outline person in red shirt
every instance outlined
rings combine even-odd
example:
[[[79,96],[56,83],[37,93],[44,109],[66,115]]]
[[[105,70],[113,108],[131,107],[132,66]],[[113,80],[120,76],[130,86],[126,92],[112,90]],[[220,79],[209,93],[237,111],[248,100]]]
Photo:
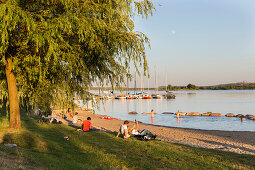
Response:
[[[91,127],[91,118],[89,117],[87,117],[87,120],[84,120],[82,125],[82,129],[84,132],[89,131],[90,131]]]
[[[67,113],[67,114],[70,118],[70,120],[73,116],[71,108],[68,108]]]

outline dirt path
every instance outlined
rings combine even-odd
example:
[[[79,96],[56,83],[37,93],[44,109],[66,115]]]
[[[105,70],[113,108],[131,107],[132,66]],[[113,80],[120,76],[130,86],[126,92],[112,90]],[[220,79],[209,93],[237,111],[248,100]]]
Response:
[[[255,154],[255,132],[242,132],[228,131],[206,130],[201,130],[180,128],[166,127],[146,124],[140,123],[139,125],[139,129],[149,129],[153,133],[157,135],[157,139],[170,142],[177,143],[185,144],[197,147],[207,148],[228,151],[234,152],[242,154]],[[86,119],[89,115],[92,119],[92,126],[98,129],[104,130],[117,131],[119,127],[123,122],[123,120],[114,120],[116,119],[110,120],[102,119],[103,116],[84,111],[77,111],[79,119]],[[56,110],[55,113],[60,113],[61,111]],[[131,122],[131,127],[133,126],[133,122]],[[65,121],[64,123],[69,123]]]

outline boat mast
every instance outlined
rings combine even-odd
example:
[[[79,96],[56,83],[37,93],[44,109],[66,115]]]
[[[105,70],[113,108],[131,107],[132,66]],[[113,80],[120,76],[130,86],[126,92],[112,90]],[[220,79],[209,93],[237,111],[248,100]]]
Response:
[[[167,71],[166,73],[166,80],[165,84],[166,82],[166,88],[165,86],[167,92]]]
[[[156,92],[157,88],[156,90],[157,86],[157,80],[156,69],[156,65],[155,68],[155,94]]]
[[[149,94],[149,78],[148,76],[147,80],[148,92]]]
[[[141,90],[143,94],[143,75],[141,75]]]
[[[136,71],[135,73],[135,81],[134,90],[134,94],[136,94]]]
[[[128,76],[127,78],[127,87],[126,92],[126,96],[128,96]]]

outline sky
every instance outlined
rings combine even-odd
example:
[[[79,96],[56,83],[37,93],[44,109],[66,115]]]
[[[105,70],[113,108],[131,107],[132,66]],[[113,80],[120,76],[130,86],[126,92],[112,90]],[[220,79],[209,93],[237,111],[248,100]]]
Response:
[[[155,71],[157,74],[157,85],[163,85],[167,84],[176,85],[186,85],[190,83],[197,85],[213,85],[238,82],[255,82],[255,0],[153,0],[156,10],[153,15],[147,19],[135,18],[135,31],[139,31],[145,33],[150,40],[151,49],[146,49],[147,58],[150,70],[150,80],[144,79],[144,87],[155,87]],[[139,79],[137,79],[137,84],[141,84]]]

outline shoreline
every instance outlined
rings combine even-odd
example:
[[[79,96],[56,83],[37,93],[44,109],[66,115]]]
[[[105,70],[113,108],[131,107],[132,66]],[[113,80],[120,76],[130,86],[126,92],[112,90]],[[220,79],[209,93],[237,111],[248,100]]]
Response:
[[[212,131],[227,132],[251,132],[255,133],[255,131],[238,131],[232,130],[234,131],[230,130],[229,131],[227,130],[215,130],[201,129],[190,128],[180,127],[169,126],[161,125],[146,123],[139,121],[139,123],[146,125],[156,126],[168,128],[175,128],[187,130],[192,130],[207,131]],[[129,120],[127,121],[133,122],[135,121],[131,121]],[[125,120],[119,119],[120,120],[124,121]],[[102,114],[101,116],[103,116]]]
[[[139,130],[146,129],[150,130],[152,133],[157,135],[156,139],[167,142],[178,143],[188,145],[195,147],[207,148],[212,149],[220,150],[234,152],[241,154],[251,154],[255,155],[255,132],[247,131],[232,131],[210,130],[196,129],[173,127],[165,126],[149,124],[139,122]],[[88,111],[77,110],[73,112],[78,112],[78,118],[84,120],[89,116],[93,119],[91,121],[93,127],[103,131],[117,132],[120,126],[124,120],[116,119],[109,120],[103,119],[104,115],[101,115]],[[62,112],[59,110],[54,110],[53,114]],[[134,123],[133,121],[130,121],[130,127],[132,127]],[[64,119],[60,119],[63,123],[68,124]]]
[[[176,92],[181,91],[221,91],[219,90],[224,91],[255,91],[255,89],[180,89],[176,90],[167,90],[168,91],[173,92],[178,91]],[[125,90],[111,90],[113,89],[107,90],[108,89],[102,90],[100,89],[102,91],[127,91]],[[88,90],[89,92],[94,91],[99,91],[99,89],[94,90]],[[159,90],[161,89],[157,90],[157,91],[161,92],[164,91],[162,92],[167,91],[165,90]],[[153,91],[156,89],[149,89],[149,91]],[[137,89],[136,91],[142,91],[141,89]],[[131,90],[127,90],[130,91],[134,91],[133,89],[129,89]],[[124,89],[126,89],[125,87]]]

